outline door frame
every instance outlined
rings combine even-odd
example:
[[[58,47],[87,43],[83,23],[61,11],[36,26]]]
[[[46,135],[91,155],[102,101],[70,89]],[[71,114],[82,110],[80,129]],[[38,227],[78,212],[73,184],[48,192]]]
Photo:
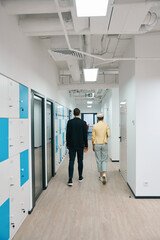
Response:
[[[32,202],[33,208],[34,208],[36,201],[42,192],[42,191],[46,189],[46,180],[45,182],[46,177],[46,173],[45,158],[45,99],[44,95],[41,94],[31,89],[31,147],[32,165]],[[38,195],[36,198],[35,193],[35,164],[34,147],[34,96],[36,96],[42,99],[42,185],[43,189],[42,190]]]
[[[52,177],[56,176],[55,175],[55,136],[54,138],[55,131],[54,133],[55,129],[54,117],[55,111],[55,105],[54,107],[55,102],[52,100],[48,98],[46,98],[46,103],[47,105],[47,101],[51,103],[51,141],[52,149],[51,153],[52,163]],[[47,179],[47,184],[48,182],[48,177]],[[47,123],[46,126],[47,128]],[[50,177],[50,179],[49,182],[51,179]],[[48,159],[47,160],[48,162]]]

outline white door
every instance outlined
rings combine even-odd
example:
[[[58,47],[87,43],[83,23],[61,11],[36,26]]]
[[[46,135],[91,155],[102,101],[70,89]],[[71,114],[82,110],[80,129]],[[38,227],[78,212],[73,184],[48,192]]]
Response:
[[[124,101],[120,103],[120,170],[122,175],[126,182],[127,180],[127,103],[128,102]]]

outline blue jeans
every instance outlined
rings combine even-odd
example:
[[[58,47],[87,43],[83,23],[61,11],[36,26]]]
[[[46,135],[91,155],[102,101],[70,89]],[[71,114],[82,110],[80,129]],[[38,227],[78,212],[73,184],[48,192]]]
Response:
[[[74,167],[74,163],[76,155],[77,152],[78,163],[78,167],[79,177],[82,177],[83,167],[83,154],[84,148],[80,147],[75,147],[77,148],[69,148],[69,165],[68,169],[69,175],[69,179],[72,179],[73,177]]]
[[[98,172],[105,172],[107,169],[107,161],[108,153],[107,144],[95,144],[94,147],[95,151],[95,155],[97,163]]]

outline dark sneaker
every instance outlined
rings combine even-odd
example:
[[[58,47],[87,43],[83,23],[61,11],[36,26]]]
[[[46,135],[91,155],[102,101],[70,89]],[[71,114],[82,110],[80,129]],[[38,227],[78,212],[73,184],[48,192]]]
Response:
[[[83,176],[79,177],[79,182],[82,182],[83,181],[83,177],[81,177]]]
[[[107,180],[105,175],[103,175],[102,178],[102,183],[105,184],[106,184]]]
[[[73,186],[73,184],[72,179],[69,179],[68,184],[68,186]]]

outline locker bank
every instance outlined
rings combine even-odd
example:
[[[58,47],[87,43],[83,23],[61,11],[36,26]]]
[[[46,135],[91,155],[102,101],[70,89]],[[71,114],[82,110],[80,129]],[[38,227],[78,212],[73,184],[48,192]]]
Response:
[[[160,239],[159,223],[160,211],[160,150],[159,146],[160,138],[159,124],[160,120],[160,66],[160,0],[139,0],[135,1],[113,0],[105,1],[101,9],[97,7],[96,1],[60,0],[0,0],[0,240],[37,239],[49,240],[84,239],[108,239],[112,240],[123,239],[142,239],[156,240]],[[89,152],[84,154],[84,182],[80,185],[77,180],[77,164],[75,160],[73,188],[68,188],[68,162],[69,158],[66,143],[66,136],[67,122],[74,117],[73,110],[77,106],[81,111],[81,118],[87,122],[88,126]],[[91,144],[93,126],[97,121],[96,115],[99,111],[104,113],[104,122],[108,123],[111,133],[111,137],[108,143],[108,163],[107,175],[108,181],[104,189],[98,178],[95,157]],[[86,70],[96,70],[96,75],[86,76]]]

